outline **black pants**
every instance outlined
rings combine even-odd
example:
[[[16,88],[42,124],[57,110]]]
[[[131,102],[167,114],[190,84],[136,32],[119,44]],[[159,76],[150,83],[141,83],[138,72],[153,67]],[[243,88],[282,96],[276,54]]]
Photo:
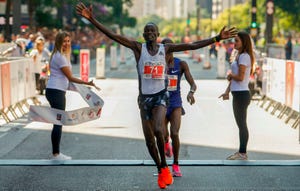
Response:
[[[35,73],[35,80],[36,86],[36,90],[40,90],[40,85],[39,81],[40,77],[40,73]]]
[[[247,151],[247,146],[249,135],[247,124],[247,109],[251,99],[250,92],[248,91],[234,91],[232,92],[233,98],[233,109],[234,115],[237,125],[239,129],[239,135],[240,143],[239,152],[242,153],[246,153]]]
[[[47,87],[46,92],[46,97],[52,109],[53,108],[63,110],[65,110],[66,104],[66,98],[65,96],[66,92],[64,91],[59,90],[55,89],[48,89]],[[60,153],[60,143],[62,131],[62,126],[60,125],[55,125],[54,123],[51,135],[52,147],[52,152],[53,154],[57,154]]]

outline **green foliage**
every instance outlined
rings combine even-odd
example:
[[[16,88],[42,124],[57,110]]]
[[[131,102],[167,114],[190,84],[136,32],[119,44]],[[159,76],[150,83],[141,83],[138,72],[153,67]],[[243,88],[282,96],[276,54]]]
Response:
[[[278,11],[277,8],[278,8],[286,14],[284,15],[288,18],[280,17],[282,19],[288,19],[288,22],[290,22],[292,28],[298,31],[300,31],[300,16],[299,12],[300,8],[300,1],[298,0],[288,0],[288,3],[287,1],[279,0],[274,0],[275,9],[276,15]]]
[[[203,38],[210,37],[212,32],[217,33],[224,25],[228,25],[229,21],[230,20],[230,26],[235,26],[238,30],[242,30],[249,31],[249,27],[251,26],[251,0],[249,0],[245,3],[234,6],[229,10],[225,10],[217,19],[212,20],[209,18],[204,18],[202,10],[201,12],[200,29],[201,37]],[[159,26],[161,37],[164,37],[171,33],[174,36],[184,36],[186,31],[186,18],[178,19],[165,20],[159,17],[153,15],[146,18],[139,18],[137,27],[134,29],[127,29],[131,35],[139,36],[139,39],[143,40],[142,33],[145,23],[151,21],[155,23]],[[299,22],[296,23],[294,19],[298,15],[293,13],[293,8],[292,11],[292,15],[288,10],[284,11],[274,0],[276,14],[274,14],[274,21],[273,32],[274,36],[281,32],[300,31]],[[260,32],[260,36],[264,35],[265,28],[266,10],[266,0],[257,0],[257,5],[256,24]],[[197,24],[196,13],[192,12],[190,20],[190,34],[195,36],[196,32],[196,26]],[[288,4],[282,0],[281,4]],[[299,2],[294,6],[298,6]],[[293,4],[288,3],[289,6]],[[229,18],[228,19],[230,13],[230,19]],[[298,7],[297,10],[300,10]]]
[[[174,19],[170,20],[162,21],[160,29],[161,36],[164,37],[165,37],[171,34],[171,35],[176,36],[183,36],[184,34],[184,32],[187,26],[185,19]],[[191,22],[190,20],[190,24],[191,26]]]
[[[136,18],[130,17],[128,13],[128,11],[123,9],[124,5],[131,7],[132,5],[132,1],[130,0],[103,0],[100,2],[104,5],[106,5],[112,8],[112,12],[111,13],[108,17],[108,20],[106,20],[106,23],[113,24],[118,24],[121,30],[124,26],[133,27],[136,25]]]
[[[107,0],[80,0],[87,6],[92,5],[96,18],[101,18],[101,22],[107,25],[118,24],[121,30],[124,26],[134,27],[137,22],[136,18],[130,17],[127,10],[123,10],[123,6],[125,3],[128,7],[132,6],[132,0],[113,0],[115,1]],[[79,20],[82,18],[76,14],[75,6],[80,1],[76,0],[63,0],[65,1],[57,0],[28,0],[30,11],[35,14],[36,21],[38,26],[59,27],[59,28],[63,27],[61,21],[62,23],[62,18],[60,14],[62,14],[64,9],[66,5],[73,5],[73,16]],[[98,10],[100,6],[103,6],[108,9],[107,15]],[[52,9],[56,9],[58,14],[59,15],[51,15]],[[84,22],[80,22],[81,25],[86,25]]]
[[[299,19],[299,13],[300,5],[300,1],[298,0],[288,0],[288,3],[287,1],[279,0],[274,0],[275,9],[277,7],[278,7],[285,12],[287,12],[294,17],[295,16],[296,18],[294,19]]]
[[[46,27],[53,28],[51,27],[56,28],[62,28],[61,23],[57,22],[57,20],[52,17],[54,16],[52,16],[50,11],[48,10],[37,10],[36,13],[36,21],[38,26],[36,27],[48,26]]]
[[[244,4],[239,4],[233,7],[229,10],[228,9],[221,13],[218,18],[212,21],[213,22],[212,27],[214,31],[219,31],[224,25],[228,26],[230,20],[230,24],[231,28],[233,26],[240,30],[244,30],[248,28],[249,27],[251,18],[250,17],[250,4],[246,3]],[[229,18],[230,15],[230,19]]]

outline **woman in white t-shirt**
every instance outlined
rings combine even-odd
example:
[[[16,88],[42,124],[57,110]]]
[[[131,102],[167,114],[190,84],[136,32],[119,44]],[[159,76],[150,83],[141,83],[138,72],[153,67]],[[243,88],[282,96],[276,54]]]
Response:
[[[34,49],[32,49],[29,55],[33,58],[34,67],[33,69],[35,74],[36,88],[38,90],[39,90],[42,96],[45,86],[42,80],[41,79],[42,70],[44,69],[48,70],[48,64],[51,52],[44,46],[45,42],[44,38],[42,37],[38,37],[35,41]]]
[[[223,100],[229,100],[229,93],[231,92],[233,99],[232,103],[235,120],[239,129],[239,138],[240,142],[239,151],[228,157],[227,156],[227,160],[248,160],[247,151],[247,146],[249,135],[247,124],[247,108],[250,103],[251,99],[250,92],[248,87],[249,83],[250,75],[253,71],[252,70],[254,63],[254,58],[255,58],[252,45],[251,38],[248,33],[244,32],[238,32],[238,34],[235,38],[235,49],[239,52],[231,65],[231,70],[228,74],[227,78],[230,82],[225,92],[219,98],[223,97]]]
[[[56,36],[55,42],[54,49],[50,58],[50,76],[47,84],[46,91],[46,97],[51,107],[56,109],[65,110],[66,104],[66,99],[65,95],[69,85],[69,82],[88,85],[96,87],[92,80],[88,82],[86,82],[80,79],[73,77],[72,73],[70,60],[71,48],[71,42],[70,33],[64,32],[59,32]],[[53,160],[70,160],[72,157],[65,155],[60,152],[60,143],[62,131],[62,126],[54,124],[51,135]],[[60,116],[57,116],[58,119]]]

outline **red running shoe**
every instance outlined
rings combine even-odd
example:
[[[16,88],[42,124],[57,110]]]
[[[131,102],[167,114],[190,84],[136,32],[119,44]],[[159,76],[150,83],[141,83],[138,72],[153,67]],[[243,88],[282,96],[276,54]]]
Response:
[[[158,177],[158,182],[157,180],[159,188],[161,189],[165,189],[167,186],[164,180],[163,173],[161,172],[159,172]]]
[[[174,173],[172,173],[174,177],[182,177],[182,175],[179,165],[173,164],[172,167],[172,172]]]
[[[168,143],[165,143],[165,148],[164,146],[165,150],[165,155],[170,158],[171,157],[173,156],[173,151],[172,146],[170,142],[166,142]]]
[[[168,167],[163,167],[165,168],[161,168],[161,173],[164,181],[166,185],[171,185],[173,182],[173,177]]]

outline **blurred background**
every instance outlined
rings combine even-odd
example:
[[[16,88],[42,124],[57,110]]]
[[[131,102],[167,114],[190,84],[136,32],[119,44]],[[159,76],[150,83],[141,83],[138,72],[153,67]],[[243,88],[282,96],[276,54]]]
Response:
[[[81,0],[84,4],[93,6],[94,13],[98,20],[116,32],[143,41],[142,35],[143,27],[146,22],[150,21],[154,22],[159,26],[161,37],[171,37],[175,42],[190,41],[210,37],[215,34],[225,25],[230,27],[234,26],[241,30],[248,31],[252,36],[258,50],[268,53],[270,47],[277,49],[283,49],[287,41],[288,37],[292,37],[293,51],[293,56],[296,61],[299,57],[300,21],[300,17],[298,13],[300,9],[300,1],[295,0],[184,0],[87,0]],[[76,15],[75,5],[79,2],[76,0],[66,0],[62,1],[52,0],[0,0],[0,42],[10,42],[14,41],[18,38],[24,38],[28,40],[27,45],[30,41],[30,35],[33,40],[39,36],[45,37],[47,47],[51,51],[54,37],[58,30],[62,29],[70,31],[74,39],[73,43],[82,48],[87,48],[91,49],[91,56],[97,47],[108,47],[113,43],[89,24],[89,22]],[[224,43],[226,47],[230,51],[232,45],[230,41]],[[29,46],[26,51],[31,51]]]

